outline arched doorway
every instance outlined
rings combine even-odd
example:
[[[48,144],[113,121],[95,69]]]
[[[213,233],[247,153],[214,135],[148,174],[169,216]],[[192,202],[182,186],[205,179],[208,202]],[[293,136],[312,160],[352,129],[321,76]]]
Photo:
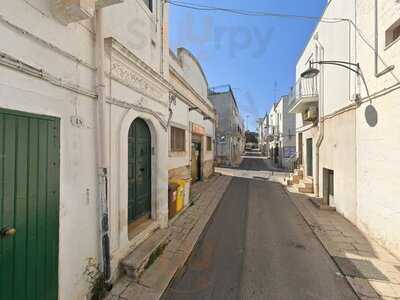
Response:
[[[143,119],[137,118],[131,125],[129,129],[128,140],[128,225],[134,225],[143,220],[150,218],[151,212],[151,136],[149,128],[145,121]]]

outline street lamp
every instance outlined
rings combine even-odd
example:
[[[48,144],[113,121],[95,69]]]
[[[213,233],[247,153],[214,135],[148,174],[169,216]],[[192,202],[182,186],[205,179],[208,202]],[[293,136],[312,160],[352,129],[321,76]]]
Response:
[[[362,80],[366,90],[369,99],[372,100],[369,91],[366,81],[359,63],[353,63],[342,61],[318,61],[314,62],[310,61],[309,65],[309,69],[308,69],[302,73],[301,72],[301,77],[307,79],[315,78],[320,72],[320,70],[312,66],[315,65],[333,65],[341,67],[349,70],[357,74]]]

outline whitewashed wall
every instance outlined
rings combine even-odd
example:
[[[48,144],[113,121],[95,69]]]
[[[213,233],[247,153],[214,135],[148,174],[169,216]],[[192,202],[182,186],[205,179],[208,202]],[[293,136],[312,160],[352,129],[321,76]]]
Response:
[[[62,84],[70,83],[78,86],[72,91],[0,65],[0,107],[34,113],[60,117],[61,121],[60,237],[59,264],[59,300],[85,300],[89,287],[83,273],[89,256],[98,258],[99,250],[98,232],[99,228],[97,197],[95,122],[96,111],[95,90],[95,37],[92,19],[65,26],[55,20],[50,11],[50,1],[46,0],[4,1],[0,7],[0,51],[61,79]],[[167,218],[167,172],[164,167],[168,164],[167,131],[163,129],[160,121],[153,113],[136,111],[132,105],[140,105],[146,109],[159,113],[159,119],[168,120],[169,85],[159,75],[165,68],[165,53],[161,33],[161,7],[158,1],[153,15],[149,14],[140,0],[126,0],[124,4],[105,9],[106,34],[115,38],[152,70],[145,74],[137,69],[137,65],[131,63],[118,54],[114,55],[131,71],[136,69],[161,96],[157,100],[135,86],[115,70],[115,75],[108,70],[107,98],[120,104],[107,104],[106,116],[110,164],[110,211],[112,259],[113,273],[117,268],[119,259],[128,253],[131,245],[127,238],[126,209],[127,191],[122,158],[126,153],[124,141],[130,124],[137,116],[149,123],[155,152],[152,167],[157,177],[153,179],[153,204],[157,201],[157,210],[151,213],[160,223]],[[81,127],[72,126],[71,116],[79,116],[83,122]],[[114,61],[108,52],[108,62]],[[142,43],[138,43],[138,38],[142,38]],[[164,78],[168,77],[168,72],[164,73]]]
[[[400,204],[398,195],[400,194],[400,180],[398,174],[398,166],[400,166],[400,120],[398,116],[400,109],[400,94],[399,90],[400,66],[400,40],[385,48],[385,31],[394,23],[400,19],[400,3],[389,0],[378,0],[378,20],[379,55],[382,59],[378,66],[378,72],[384,71],[386,65],[395,67],[394,71],[379,78],[375,77],[374,52],[358,38],[357,45],[358,59],[362,64],[367,82],[372,94],[385,90],[390,92],[390,86],[398,89],[390,93],[381,93],[381,96],[372,101],[372,105],[377,113],[377,123],[375,127],[368,126],[365,116],[365,109],[371,103],[365,102],[357,111],[357,175],[358,223],[364,230],[386,246],[400,257]],[[374,29],[375,25],[374,18],[374,1],[358,1],[357,9],[358,15],[357,25],[361,28],[369,42],[374,42]],[[362,96],[366,96],[364,90]]]
[[[397,196],[400,192],[397,168],[400,163],[400,137],[397,133],[400,128],[400,123],[397,114],[399,108],[400,48],[400,40],[385,46],[385,31],[393,24],[399,21],[400,4],[395,1],[378,0],[378,46],[379,60],[377,68],[378,73],[393,65],[396,69],[377,78],[375,70],[375,1],[359,1],[331,0],[323,17],[346,17],[354,21],[358,29],[347,22],[330,24],[320,23],[315,31],[325,51],[321,53],[321,47],[312,37],[297,65],[297,77],[307,68],[306,63],[309,58],[323,55],[324,60],[350,60],[355,63],[360,63],[373,99],[371,103],[366,98],[367,94],[361,81],[334,66],[325,66],[322,71],[324,78],[322,93],[324,101],[323,117],[332,117],[325,121],[324,136],[320,156],[320,194],[322,194],[322,168],[329,168],[335,170],[335,203],[337,210],[362,229],[367,234],[376,239],[400,257],[400,235],[398,231],[400,227],[400,206]],[[360,93],[364,102],[357,108],[335,116],[335,112],[351,104],[355,93]],[[373,126],[368,124],[365,114],[368,105],[373,105],[368,108],[376,111],[377,123]],[[303,138],[311,137],[315,140],[318,136],[318,131],[314,128],[303,133]],[[303,125],[300,114],[296,116],[296,126],[299,130]],[[306,155],[304,142],[302,152]]]
[[[349,122],[342,131],[342,125],[333,119],[319,124],[317,128],[313,128],[312,125],[303,122],[301,114],[296,114],[296,127],[298,131],[303,131],[303,164],[307,170],[306,138],[313,138],[314,182],[316,191],[321,198],[323,194],[323,168],[334,170],[335,174],[335,204],[340,212],[354,220],[356,206],[355,189],[351,184],[355,182],[355,149],[354,145],[355,129],[354,122],[349,116],[343,118]],[[320,22],[314,31],[298,62],[296,69],[296,78],[300,79],[300,74],[309,68],[309,61],[339,61],[355,63],[355,45],[354,41],[355,29],[349,21],[337,21],[337,19],[344,19],[355,20],[355,1],[333,0],[328,3],[322,18],[328,22]],[[321,72],[317,79],[317,86],[319,98],[318,108],[321,117],[325,118],[354,103],[353,99],[355,94],[358,90],[355,84],[355,76],[351,71],[332,65],[313,66],[319,68]],[[317,141],[320,136],[322,140],[320,149],[319,170],[316,158],[317,148]],[[343,164],[340,156],[346,153],[347,164]],[[343,185],[342,181],[351,183]],[[341,177],[344,173],[346,178]]]

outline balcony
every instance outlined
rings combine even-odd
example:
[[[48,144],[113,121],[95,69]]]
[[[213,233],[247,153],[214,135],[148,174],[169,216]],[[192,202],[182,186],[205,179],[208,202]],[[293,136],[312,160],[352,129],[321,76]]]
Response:
[[[124,2],[124,0],[52,0],[50,3],[51,11],[54,16],[61,24],[66,25],[73,23],[79,22],[83,20],[92,18],[94,16],[96,8],[101,8]]]
[[[319,99],[318,86],[316,80],[316,78],[312,78],[308,79],[300,78],[296,83],[295,87],[293,88],[289,97],[289,113],[303,113],[309,110],[310,107],[317,107]]]

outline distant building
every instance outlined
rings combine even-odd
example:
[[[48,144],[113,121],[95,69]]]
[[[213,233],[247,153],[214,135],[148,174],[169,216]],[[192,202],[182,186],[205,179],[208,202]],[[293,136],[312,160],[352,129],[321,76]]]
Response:
[[[218,120],[216,128],[216,158],[217,164],[227,165],[231,165],[239,161],[241,154],[244,150],[245,138],[244,122],[240,115],[239,109],[234,95],[230,85],[221,86],[209,89],[209,99],[214,105],[217,112],[217,118]]]
[[[269,156],[273,161],[275,165],[281,168],[289,168],[290,160],[295,154],[296,150],[295,123],[295,117],[288,112],[289,102],[289,96],[282,96],[273,106],[270,111],[268,117],[268,132],[269,152]]]
[[[269,141],[268,136],[269,120],[268,113],[266,113],[266,115],[258,120],[258,127],[257,129],[258,133],[258,137],[259,149],[262,154],[266,156],[268,156],[269,152]]]

